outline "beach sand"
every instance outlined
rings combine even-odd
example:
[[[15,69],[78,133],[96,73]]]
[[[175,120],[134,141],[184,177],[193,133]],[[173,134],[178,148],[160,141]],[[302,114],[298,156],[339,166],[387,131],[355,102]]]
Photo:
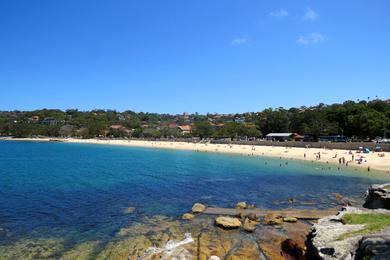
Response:
[[[339,164],[339,159],[344,157],[346,162],[348,162],[348,167],[361,167],[367,170],[376,170],[390,172],[390,152],[381,152],[385,157],[381,157],[376,153],[358,153],[354,150],[350,155],[348,150],[329,149],[317,148],[284,147],[276,146],[264,146],[217,144],[203,143],[176,142],[172,141],[155,141],[133,140],[113,140],[91,139],[59,138],[1,138],[0,140],[38,141],[53,141],[53,140],[71,143],[98,144],[126,146],[184,150],[200,152],[211,152],[237,154],[248,156],[267,156],[288,159],[294,159],[335,164],[346,168],[346,164]],[[358,164],[356,160],[362,157],[362,163]],[[320,159],[317,158],[320,153]],[[353,155],[354,160],[351,159]]]

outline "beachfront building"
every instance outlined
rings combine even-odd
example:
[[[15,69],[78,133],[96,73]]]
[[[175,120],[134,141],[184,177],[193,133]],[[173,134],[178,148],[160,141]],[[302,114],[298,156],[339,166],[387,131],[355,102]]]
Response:
[[[299,141],[303,140],[304,137],[296,133],[270,133],[266,135],[266,140],[271,141],[291,141],[289,140]]]
[[[192,129],[191,125],[180,125],[182,126],[178,126],[178,130],[184,135],[185,134],[190,134]]]

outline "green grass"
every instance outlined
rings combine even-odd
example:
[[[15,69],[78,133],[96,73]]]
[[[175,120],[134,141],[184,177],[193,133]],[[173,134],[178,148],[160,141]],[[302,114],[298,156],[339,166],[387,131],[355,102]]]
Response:
[[[390,189],[390,185],[385,185],[387,186],[382,187],[387,190]]]
[[[363,229],[346,233],[340,236],[338,240],[342,240],[355,235],[359,235],[373,233],[377,231],[381,230],[387,227],[390,227],[390,215],[388,214],[381,214],[378,213],[374,214],[345,214],[342,218],[343,225],[344,224],[362,224],[366,226]]]

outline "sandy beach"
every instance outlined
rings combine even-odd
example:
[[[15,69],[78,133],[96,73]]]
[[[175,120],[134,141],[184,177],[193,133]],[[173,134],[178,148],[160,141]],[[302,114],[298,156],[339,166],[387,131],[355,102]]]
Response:
[[[296,159],[301,160],[335,164],[344,167],[361,167],[366,169],[384,171],[390,174],[390,152],[380,152],[384,156],[380,158],[379,153],[358,153],[354,150],[350,155],[350,151],[346,150],[315,148],[286,147],[274,146],[231,145],[225,144],[195,143],[182,142],[132,140],[112,140],[90,139],[60,138],[1,138],[0,140],[35,141],[58,141],[72,143],[97,144],[125,146],[183,150],[187,150],[199,152],[211,152],[237,154],[249,156],[267,156],[288,159]],[[340,158],[345,158],[345,164],[339,164]],[[355,160],[360,158],[363,160],[360,164]],[[317,157],[320,153],[320,158]]]

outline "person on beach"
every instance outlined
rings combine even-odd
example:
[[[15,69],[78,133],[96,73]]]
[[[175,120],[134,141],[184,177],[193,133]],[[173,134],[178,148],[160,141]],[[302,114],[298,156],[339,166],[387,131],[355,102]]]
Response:
[[[291,239],[285,239],[281,244],[281,249],[280,253],[284,260],[303,260],[305,259],[304,255],[304,251],[302,247],[297,244],[299,243],[297,243]]]

